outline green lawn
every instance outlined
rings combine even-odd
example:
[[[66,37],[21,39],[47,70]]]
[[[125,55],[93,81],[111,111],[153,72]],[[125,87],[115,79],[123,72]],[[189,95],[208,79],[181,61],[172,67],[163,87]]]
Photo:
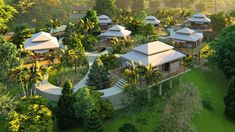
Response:
[[[235,123],[230,122],[224,115],[223,97],[225,93],[227,86],[227,82],[224,77],[222,73],[218,70],[214,72],[208,73],[203,72],[199,69],[195,69],[183,76],[182,81],[185,82],[191,82],[195,84],[198,88],[202,96],[208,91],[211,93],[212,97],[214,110],[212,111],[203,108],[201,112],[197,115],[195,117],[193,120],[194,125],[195,125],[198,132],[235,132]],[[160,97],[155,94],[154,102],[153,106],[142,112],[131,112],[127,110],[122,110],[115,112],[115,117],[110,120],[104,121],[104,127],[105,131],[110,132],[118,132],[118,128],[125,123],[133,123],[137,127],[140,132],[153,132],[156,127],[158,122],[161,109],[164,104],[163,101],[164,97]],[[164,93],[171,92],[177,90],[177,88],[169,89],[166,82],[163,88]],[[76,128],[69,131],[73,132],[82,131],[82,128]],[[179,80],[175,78],[174,83],[175,88]],[[2,126],[2,120],[0,120],[0,126]],[[0,127],[0,132],[2,129]]]
[[[0,132],[2,132],[6,131],[6,129],[7,121],[4,119],[0,117]]]
[[[202,71],[198,69],[195,69],[183,76],[182,81],[185,82],[191,82],[195,84],[198,88],[202,96],[204,96],[205,92],[208,91],[211,93],[212,97],[214,110],[210,111],[204,108],[202,110],[193,120],[194,125],[195,125],[198,132],[235,132],[235,123],[230,122],[224,115],[223,110],[224,110],[223,99],[227,86],[227,82],[222,74],[219,70],[215,70],[215,72],[207,73]],[[133,123],[137,127],[140,132],[153,132],[157,125],[159,119],[160,111],[163,105],[163,99],[160,97],[156,97],[154,100],[154,105],[149,109],[142,112],[133,113],[126,111],[122,110],[115,113],[115,117],[113,119],[105,121],[104,124],[105,131],[109,132],[110,131],[114,132],[118,132],[118,128],[125,123]],[[169,89],[166,82],[164,88],[164,93],[171,92],[177,90],[177,88]],[[175,78],[174,83],[175,88],[179,80]],[[81,130],[80,128],[77,128],[70,131],[73,132]]]
[[[48,81],[52,84],[58,86],[62,86],[62,84],[65,80],[66,79],[70,79],[72,81],[73,85],[76,85],[86,74],[88,70],[88,66],[83,66],[78,68],[76,73],[75,73],[74,69],[70,67],[63,68],[59,69],[61,70],[53,69],[49,72],[49,76]],[[59,79],[61,83],[58,83],[57,79]]]
[[[234,132],[235,130],[235,123],[233,123],[227,119],[224,115],[224,111],[223,96],[225,95],[227,87],[228,84],[223,75],[219,70],[215,70],[215,72],[206,73],[201,71],[202,70],[194,70],[187,74],[183,77],[184,81],[191,82],[195,84],[198,88],[202,96],[204,95],[206,91],[210,92],[212,96],[211,97],[213,101],[213,104],[214,110],[212,111],[205,109],[202,110],[199,115],[196,116],[193,121],[195,125],[198,132]]]

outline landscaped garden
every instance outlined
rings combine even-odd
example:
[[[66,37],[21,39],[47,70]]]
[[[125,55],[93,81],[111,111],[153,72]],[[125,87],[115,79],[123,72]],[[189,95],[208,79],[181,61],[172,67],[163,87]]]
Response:
[[[70,79],[71,80],[73,85],[75,85],[80,82],[87,73],[88,71],[88,66],[81,66],[83,67],[79,67],[75,73],[74,68],[68,67],[57,69],[53,69],[49,72],[49,76],[48,81],[52,84],[56,86],[63,86],[63,84],[66,79]]]
[[[189,132],[193,131],[204,132],[233,132],[235,128],[235,22],[235,4],[232,0],[220,1],[197,0],[193,1],[157,0],[80,0],[73,1],[61,0],[44,0],[36,1],[20,0],[16,1],[8,0],[0,0],[0,110],[0,132],[16,132],[21,131],[32,132],[36,131],[107,132]]]

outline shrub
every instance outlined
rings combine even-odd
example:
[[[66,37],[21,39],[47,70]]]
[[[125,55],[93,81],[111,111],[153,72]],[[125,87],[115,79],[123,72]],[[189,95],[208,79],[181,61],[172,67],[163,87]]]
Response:
[[[100,57],[100,58],[103,63],[104,67],[108,70],[114,69],[118,67],[119,65],[119,61],[116,55],[115,55],[111,53],[107,54],[105,54]]]
[[[202,103],[203,107],[204,107],[209,110],[213,110],[214,109],[212,104],[211,93],[207,91],[203,97],[202,98]]]
[[[85,87],[80,89],[78,89],[80,90],[76,93],[74,95],[76,102],[73,107],[74,107],[75,111],[75,115],[78,120],[77,120],[82,126],[90,114],[91,111],[96,111],[101,119],[103,120],[109,118],[111,118],[113,115],[113,110],[112,106],[110,102],[101,100],[100,96],[103,94],[97,92],[89,87]]]
[[[53,126],[52,113],[48,107],[48,100],[40,97],[38,96],[32,96],[27,98],[23,98],[19,101],[21,102],[17,104],[15,109],[8,114],[8,131],[22,131],[31,132],[38,132],[53,131]]]
[[[225,98],[224,96],[225,111],[225,115],[229,118],[235,121],[235,77],[233,77],[230,81],[228,89]]]
[[[104,131],[101,119],[100,118],[98,113],[94,111],[93,110],[90,114],[89,112],[88,118],[87,116],[85,127],[84,132],[102,132]]]
[[[114,111],[111,103],[107,100],[100,100],[100,112],[99,112],[101,115],[102,119],[108,119],[112,117],[114,113]]]
[[[98,90],[108,88],[110,86],[111,82],[108,71],[105,68],[102,61],[101,62],[100,58],[97,58],[92,66],[90,70],[90,73],[88,75],[89,79],[87,80],[87,84],[88,86],[92,86],[96,88]]]
[[[173,95],[167,99],[161,115],[160,114],[160,119],[156,131],[165,131],[169,132],[176,131],[191,131],[192,129],[192,121],[191,121],[194,116],[199,109],[200,107],[200,100],[197,88],[195,87],[191,84],[182,84],[179,90]]]
[[[4,95],[2,93],[0,96],[0,107],[1,105],[0,110],[0,116],[6,117],[8,114],[10,112],[15,109],[17,103],[13,97],[8,93]]]
[[[73,87],[71,81],[69,81],[69,80],[65,82],[64,87],[62,91],[62,95],[59,98],[59,100],[57,106],[57,112],[56,114],[58,126],[63,129],[69,129],[75,126],[76,124],[76,120],[75,111],[73,107],[73,105],[75,102],[75,100],[73,96],[72,97],[73,91]]]
[[[130,39],[119,40],[118,38],[114,38],[111,42],[112,46],[112,53],[117,54],[123,54],[127,52],[128,50],[132,45],[132,40]]]
[[[127,123],[125,124],[121,127],[119,128],[119,132],[137,132],[137,129],[133,124]]]

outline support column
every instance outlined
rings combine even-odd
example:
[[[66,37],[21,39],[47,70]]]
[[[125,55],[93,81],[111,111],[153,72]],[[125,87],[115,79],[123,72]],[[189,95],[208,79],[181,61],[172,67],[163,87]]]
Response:
[[[168,87],[172,88],[173,87],[172,80],[171,78],[170,82],[170,86]]]
[[[159,86],[159,96],[163,95],[162,94],[162,82]]]
[[[180,85],[182,82],[182,78],[183,77],[179,76],[179,81]]]

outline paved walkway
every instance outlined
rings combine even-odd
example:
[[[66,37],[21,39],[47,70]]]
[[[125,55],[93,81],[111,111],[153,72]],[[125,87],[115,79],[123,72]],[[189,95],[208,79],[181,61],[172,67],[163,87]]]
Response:
[[[89,69],[87,73],[84,77],[79,83],[74,86],[74,92],[78,91],[81,88],[86,86],[86,81],[88,78],[88,76],[91,66],[94,62],[96,58],[104,54],[105,54],[109,53],[109,49],[106,50],[101,53],[92,53],[86,52],[86,54],[88,57]],[[51,84],[47,81],[47,79],[43,81],[42,82],[38,87],[37,85],[37,89],[39,92],[40,93],[50,94],[54,96],[54,95],[56,96],[57,94],[57,96],[61,95],[62,88],[60,87],[55,86]]]

